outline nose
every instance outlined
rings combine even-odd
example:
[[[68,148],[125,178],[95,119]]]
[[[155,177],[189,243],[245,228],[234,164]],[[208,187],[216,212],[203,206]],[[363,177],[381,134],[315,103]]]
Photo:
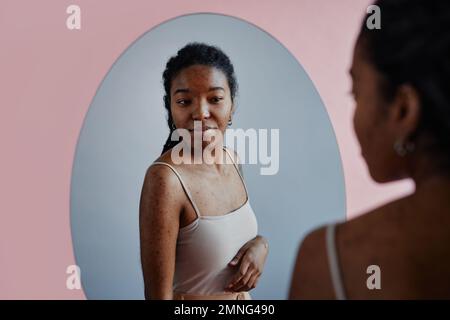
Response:
[[[203,100],[200,100],[193,112],[192,116],[193,120],[203,121],[204,119],[208,119],[210,116],[209,105],[207,101]]]

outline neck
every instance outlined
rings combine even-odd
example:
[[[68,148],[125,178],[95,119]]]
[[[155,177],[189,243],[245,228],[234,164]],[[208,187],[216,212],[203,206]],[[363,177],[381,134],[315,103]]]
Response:
[[[450,171],[447,166],[444,165],[442,161],[441,162],[434,160],[429,157],[417,157],[413,162],[413,164],[410,169],[411,174],[410,175],[413,180],[415,184],[416,189],[416,193],[428,190],[437,190],[441,189],[446,190],[450,190]]]
[[[207,146],[200,149],[191,148],[189,149],[181,149],[180,155],[184,160],[187,164],[191,164],[198,168],[205,170],[222,171],[223,167],[222,165],[227,163],[227,156],[225,150],[223,149],[223,145],[218,145],[213,148],[212,146]]]

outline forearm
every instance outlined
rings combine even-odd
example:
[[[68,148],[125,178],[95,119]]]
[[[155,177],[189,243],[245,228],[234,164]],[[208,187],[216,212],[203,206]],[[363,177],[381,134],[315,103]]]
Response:
[[[150,286],[145,286],[144,292],[146,301],[147,300],[172,300],[173,298],[173,292],[170,288],[170,290],[163,290],[159,288],[153,288]]]

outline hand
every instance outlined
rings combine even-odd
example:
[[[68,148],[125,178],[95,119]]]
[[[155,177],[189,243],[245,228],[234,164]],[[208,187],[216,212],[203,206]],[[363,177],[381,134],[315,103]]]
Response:
[[[258,236],[248,242],[241,248],[233,259],[228,265],[232,267],[238,267],[236,273],[232,278],[229,284],[225,289],[229,291],[237,292],[244,291],[248,291],[256,287],[258,280],[262,273],[265,262],[268,252],[268,245],[267,240],[260,236]]]

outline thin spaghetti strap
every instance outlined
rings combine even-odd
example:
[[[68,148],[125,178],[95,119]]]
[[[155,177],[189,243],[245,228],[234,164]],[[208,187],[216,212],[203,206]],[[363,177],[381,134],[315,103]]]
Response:
[[[240,177],[244,187],[246,193],[247,199],[247,201],[249,197],[248,192],[243,176],[242,176],[238,166],[235,161],[234,161],[232,156],[229,151],[226,147],[223,147],[223,148],[228,154]]]
[[[346,298],[340,269],[335,240],[335,229],[336,225],[335,223],[327,225],[326,230],[326,246],[328,258],[329,268],[332,282],[335,294],[337,300],[345,300]]]
[[[168,167],[175,173],[179,180],[182,186],[183,190],[184,190],[196,213],[198,218],[201,216],[200,213],[200,212],[194,201],[190,192],[183,180],[181,176],[173,166],[167,163],[158,161],[157,162],[153,162],[152,165],[158,165],[158,164],[167,166]]]

